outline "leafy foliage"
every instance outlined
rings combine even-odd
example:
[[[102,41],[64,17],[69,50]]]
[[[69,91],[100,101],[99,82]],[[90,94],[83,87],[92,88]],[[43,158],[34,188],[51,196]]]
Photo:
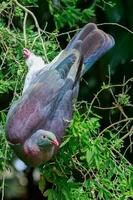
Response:
[[[76,28],[79,23],[88,23],[89,20],[96,15],[95,12],[96,6],[106,3],[105,4],[107,3],[102,1],[101,0],[97,0],[93,3],[87,8],[83,9],[79,8],[78,3],[80,2],[77,0],[72,1],[70,0],[61,0],[57,8],[53,3],[53,1],[49,1],[49,4],[51,13],[54,17],[55,24],[57,29],[63,28],[63,27],[67,25],[71,28],[72,27]],[[106,4],[109,4],[107,5],[112,7],[115,5],[111,2],[113,1],[111,1]]]
[[[3,113],[1,113],[2,123],[0,125],[0,136],[1,140],[0,147],[0,171],[2,171],[6,170],[6,168],[10,167],[8,166],[8,162],[11,160],[12,156],[11,151],[10,153],[10,149],[8,145],[7,141],[5,137],[4,124],[5,126],[6,115]]]

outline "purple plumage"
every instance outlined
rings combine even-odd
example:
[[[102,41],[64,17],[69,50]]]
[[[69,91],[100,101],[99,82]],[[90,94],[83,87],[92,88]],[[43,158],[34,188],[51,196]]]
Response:
[[[114,45],[113,37],[98,29],[95,24],[91,23],[87,25],[78,33],[76,35],[68,45],[53,62],[47,66],[42,67],[40,71],[27,87],[22,96],[17,102],[12,105],[10,109],[7,117],[7,121],[6,128],[7,138],[10,144],[18,156],[24,161],[28,164],[35,166],[45,161],[50,160],[55,152],[57,151],[59,143],[61,143],[62,138],[65,133],[65,129],[68,125],[72,117],[73,103],[77,98],[79,88],[79,84],[80,78],[93,64],[97,59],[107,51]],[[44,69],[48,66],[48,70]]]

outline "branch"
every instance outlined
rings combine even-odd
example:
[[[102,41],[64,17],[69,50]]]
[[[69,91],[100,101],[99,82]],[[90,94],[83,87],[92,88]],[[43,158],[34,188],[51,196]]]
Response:
[[[118,26],[119,27],[127,31],[132,34],[133,34],[133,31],[132,31],[126,27],[120,24],[116,23],[99,23],[101,24],[97,24],[97,26],[108,25]]]
[[[25,15],[23,23],[23,32],[24,38],[25,46],[27,46],[27,42],[26,29],[26,23],[28,14],[29,13],[25,12]]]
[[[115,122],[104,129],[99,133],[99,137],[100,136],[106,131],[116,125],[127,121],[132,121],[133,120],[133,116],[132,118],[128,118]]]
[[[23,10],[28,14],[30,14],[34,20],[36,28],[37,28],[38,34],[40,39],[42,43],[42,45],[44,52],[45,57],[47,62],[49,63],[49,61],[47,57],[46,50],[44,44],[44,42],[41,36],[41,33],[39,25],[37,20],[34,14],[28,9],[19,3],[18,2],[17,0],[13,0],[15,4]]]

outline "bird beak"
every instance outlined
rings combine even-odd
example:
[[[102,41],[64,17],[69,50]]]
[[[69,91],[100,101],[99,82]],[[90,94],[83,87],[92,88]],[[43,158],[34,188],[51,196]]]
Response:
[[[56,140],[52,140],[51,143],[52,144],[56,146],[59,146],[59,142],[55,139]]]

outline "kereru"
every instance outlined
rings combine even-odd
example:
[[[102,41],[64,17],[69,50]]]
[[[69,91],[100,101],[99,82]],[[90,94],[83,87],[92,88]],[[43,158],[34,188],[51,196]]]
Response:
[[[81,77],[93,64],[93,63],[112,47],[114,45],[114,41],[113,37],[98,29],[96,25],[92,23],[90,23],[83,27],[80,32],[75,35],[68,45],[51,64],[46,66],[42,61],[42,67],[27,87],[18,101],[13,104],[10,109],[7,117],[6,130],[7,138],[11,146],[14,150],[17,155],[26,163],[33,166],[36,166],[42,163],[51,159],[58,149],[62,139],[65,133],[65,129],[68,125],[72,117],[73,108],[73,104],[77,98],[78,94],[79,86],[79,82]],[[39,67],[36,63],[34,67]]]

